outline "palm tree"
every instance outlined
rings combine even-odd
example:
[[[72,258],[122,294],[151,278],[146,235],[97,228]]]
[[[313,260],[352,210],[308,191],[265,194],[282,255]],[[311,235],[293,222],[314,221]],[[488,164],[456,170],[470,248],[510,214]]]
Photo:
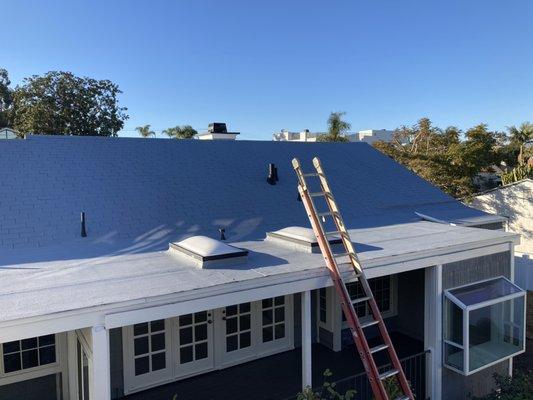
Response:
[[[349,142],[348,138],[346,137],[346,133],[352,126],[347,122],[342,120],[342,116],[346,114],[345,112],[331,112],[327,122],[328,122],[328,134],[320,135],[317,139],[318,141],[337,142]]]
[[[516,143],[519,147],[518,163],[521,165],[525,164],[524,154],[525,144],[533,142],[533,124],[527,122],[523,122],[518,128],[515,126],[508,127],[508,130],[511,137],[511,141]]]
[[[154,131],[150,130],[150,126],[152,125],[143,125],[145,126],[136,127],[135,129],[143,138],[147,138],[151,136],[152,136],[156,137],[156,133]]]
[[[176,126],[162,131],[162,133],[170,137],[168,138],[183,139],[190,139],[199,132],[196,131],[196,130],[189,125],[186,125],[182,126]]]

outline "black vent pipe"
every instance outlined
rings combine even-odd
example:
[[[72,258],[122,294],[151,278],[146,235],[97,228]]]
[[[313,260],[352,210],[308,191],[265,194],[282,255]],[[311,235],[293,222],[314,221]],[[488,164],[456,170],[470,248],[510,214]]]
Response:
[[[220,240],[226,240],[225,233],[225,228],[219,228]]]
[[[87,237],[86,228],[86,223],[85,212],[82,211],[81,214],[81,237]]]
[[[268,174],[267,181],[270,185],[275,185],[277,180],[277,172],[275,164],[271,163],[269,163],[269,170]]]

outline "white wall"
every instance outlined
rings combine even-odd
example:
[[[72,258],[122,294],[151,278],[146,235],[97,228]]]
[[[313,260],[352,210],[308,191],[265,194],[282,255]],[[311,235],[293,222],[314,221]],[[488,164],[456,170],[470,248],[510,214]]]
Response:
[[[510,185],[476,196],[471,205],[480,210],[509,218],[508,231],[515,232],[521,234],[521,244],[515,248],[515,251],[524,253],[533,254],[533,180],[525,180],[518,184]]]

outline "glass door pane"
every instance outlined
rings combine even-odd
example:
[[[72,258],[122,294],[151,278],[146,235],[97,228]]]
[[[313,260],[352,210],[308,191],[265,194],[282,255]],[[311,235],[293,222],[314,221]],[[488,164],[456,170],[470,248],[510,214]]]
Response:
[[[177,370],[176,375],[180,377],[208,369],[213,367],[213,342],[212,311],[204,311],[195,313],[183,315],[177,318]]]
[[[222,337],[221,343],[222,363],[227,363],[242,360],[255,354],[254,331],[254,324],[257,319],[255,303],[247,302],[226,307],[220,310],[221,329]]]

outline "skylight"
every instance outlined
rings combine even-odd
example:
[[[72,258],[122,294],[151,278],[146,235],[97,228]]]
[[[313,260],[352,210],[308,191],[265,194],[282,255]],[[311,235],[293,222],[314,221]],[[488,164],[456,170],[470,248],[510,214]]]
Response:
[[[245,261],[248,251],[227,244],[215,239],[204,236],[193,236],[178,242],[174,242],[170,243],[170,249],[189,257],[200,263],[204,267],[223,260],[232,262]]]
[[[312,252],[320,252],[317,239],[312,229],[298,226],[292,226],[271,232],[267,232],[267,239],[275,241],[278,243],[290,246],[291,248],[295,248]],[[341,244],[342,242],[340,238],[333,237],[329,241],[331,245]]]

